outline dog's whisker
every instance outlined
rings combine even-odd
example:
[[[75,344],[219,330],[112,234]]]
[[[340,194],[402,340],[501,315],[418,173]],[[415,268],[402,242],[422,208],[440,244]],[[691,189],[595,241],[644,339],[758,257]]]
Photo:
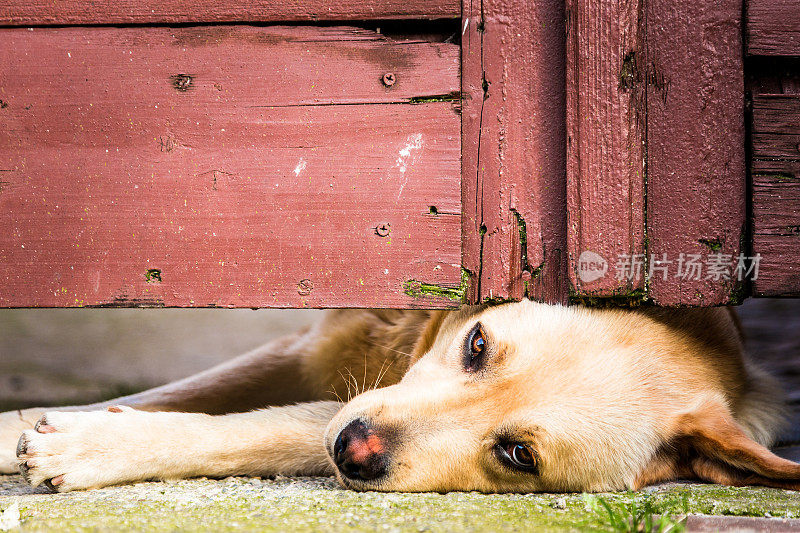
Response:
[[[372,385],[371,384],[370,390],[372,390],[376,389],[378,384],[380,381],[382,377],[382,373],[383,373],[386,362],[386,360],[385,359],[379,370],[376,378]]]
[[[386,376],[387,376],[390,369],[392,368],[393,362],[389,362],[389,363],[383,373],[378,380],[376,384],[376,388],[377,387],[381,386],[381,383]]]
[[[392,365],[392,361],[391,363],[387,358],[382,364],[378,376],[375,381],[371,389],[372,390],[379,388],[381,380],[385,377]],[[388,365],[385,364],[388,362]]]
[[[346,378],[342,372],[342,370],[339,370],[338,372],[347,388],[347,401],[349,402],[352,398],[350,383],[349,379]]]
[[[353,396],[350,387],[350,381],[352,380],[353,389],[356,395],[360,394],[359,393],[358,382],[352,372],[350,368],[346,368],[347,373],[350,379],[347,378],[348,388],[348,395],[349,397],[348,402]]]
[[[410,357],[414,356],[410,353],[406,352],[387,346],[378,343],[370,339],[368,339],[368,343],[369,342],[375,346],[401,354]]]
[[[340,396],[336,391],[335,386],[332,386],[327,392],[335,396],[338,402],[338,403],[342,404],[346,403]]]
[[[367,354],[365,351],[364,356],[364,371],[362,383],[362,393],[365,392],[366,388],[367,376],[367,369],[368,363],[367,358]]]

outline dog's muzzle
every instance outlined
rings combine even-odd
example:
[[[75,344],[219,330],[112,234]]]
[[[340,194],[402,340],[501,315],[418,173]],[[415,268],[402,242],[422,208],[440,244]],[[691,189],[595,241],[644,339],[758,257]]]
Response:
[[[385,439],[380,436],[364,420],[356,419],[348,424],[339,434],[334,444],[333,460],[341,474],[350,480],[364,480],[368,481],[375,480],[385,475],[387,470],[387,453]]]

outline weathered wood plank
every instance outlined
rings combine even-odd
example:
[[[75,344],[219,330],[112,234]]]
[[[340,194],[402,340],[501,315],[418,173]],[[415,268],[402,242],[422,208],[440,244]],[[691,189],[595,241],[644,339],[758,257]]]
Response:
[[[678,271],[681,254],[707,254],[739,255],[744,230],[746,177],[745,172],[741,8],[734,0],[717,3],[663,0],[642,0],[627,4],[606,1],[570,0],[568,15],[568,175],[570,274],[575,296],[647,299],[662,305],[719,305],[741,298],[741,283],[702,275],[697,279],[687,278]],[[598,254],[581,261],[583,252]]]
[[[761,256],[758,277],[753,282],[753,292],[755,296],[791,296],[800,297],[800,178],[785,180],[778,176],[756,175],[753,180],[754,192],[753,251]]]
[[[800,3],[796,0],[746,0],[747,17],[746,34],[747,53],[751,55],[790,56],[800,55]]]
[[[752,157],[753,203],[753,252],[761,255],[758,278],[753,281],[753,291],[755,296],[800,296],[800,143],[800,94],[778,94],[774,95],[755,95],[753,99],[753,153]]]
[[[0,24],[7,25],[94,24],[156,24],[301,21],[420,19],[454,18],[460,15],[459,0],[380,0],[376,1],[358,0],[297,0],[280,2],[260,0],[234,0],[223,2],[216,0],[200,0],[190,3],[177,1],[131,0],[8,0],[0,4]]]
[[[644,185],[644,150],[646,109],[645,94],[643,14],[637,2],[626,3],[586,0],[568,0],[567,55],[567,183],[569,246],[569,274],[574,297],[608,296],[631,297],[645,288],[645,268],[615,269],[621,257],[636,258],[645,254]],[[640,257],[631,265],[643,263]]]
[[[460,285],[460,121],[453,103],[459,88],[459,51],[456,45],[390,41],[353,28],[254,28],[238,26],[203,28],[120,28],[5,30],[0,33],[0,226],[0,306],[138,305],[275,307],[288,306],[446,306],[458,304],[444,296],[417,296]],[[380,80],[387,71],[395,74],[390,88]]]
[[[772,171],[780,171],[787,163],[796,162],[800,159],[800,123],[795,122],[794,127],[794,133],[754,132],[752,136],[753,149],[755,153],[765,156],[768,154],[769,159],[754,159],[752,163],[752,167],[755,172]]]
[[[471,276],[470,302],[499,298],[521,298],[527,296],[544,301],[561,302],[566,301],[565,124],[564,76],[565,50],[563,27],[564,8],[562,0],[545,0],[538,2],[488,0],[481,2],[465,0],[463,6],[462,63],[462,185],[464,250],[463,263]]]
[[[659,259],[666,253],[668,259],[677,262],[682,254],[700,254],[706,259],[710,253],[738,257],[745,242],[746,183],[741,18],[741,3],[737,0],[727,0],[712,3],[689,0],[648,0],[647,5],[647,223],[648,251]],[[660,305],[718,305],[741,300],[744,286],[736,279],[714,279],[704,270],[701,279],[656,275],[650,279],[649,296]]]

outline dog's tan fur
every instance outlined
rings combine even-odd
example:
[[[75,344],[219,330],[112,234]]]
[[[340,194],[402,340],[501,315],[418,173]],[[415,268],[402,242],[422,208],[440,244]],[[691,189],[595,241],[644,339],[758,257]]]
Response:
[[[192,378],[107,403],[55,411],[33,410],[0,414],[0,472],[20,468],[32,485],[46,483],[60,492],[140,480],[205,476],[293,474],[337,474],[344,486],[364,490],[589,491],[628,489],[683,476],[734,485],[754,483],[789,488],[800,487],[800,465],[779,458],[768,451],[781,422],[781,401],[775,383],[746,359],[734,314],[725,309],[623,311],[551,306],[526,301],[489,307],[466,307],[454,312],[363,310],[331,311],[321,323]],[[376,479],[351,479],[337,472],[331,458],[336,436],[352,421],[365,420],[382,435],[379,447],[387,456],[387,473]],[[493,451],[500,438],[526,444],[537,457],[537,472],[518,471],[499,461]],[[487,337],[486,363],[479,372],[466,372],[463,366],[464,339],[479,321]]]

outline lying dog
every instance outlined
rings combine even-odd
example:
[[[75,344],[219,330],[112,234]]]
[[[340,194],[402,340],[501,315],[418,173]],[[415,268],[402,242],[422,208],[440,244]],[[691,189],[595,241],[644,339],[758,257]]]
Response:
[[[729,309],[650,309],[631,311],[552,306],[526,301],[495,306],[467,307],[454,312],[357,310],[331,311],[320,324],[191,378],[107,403],[55,411],[30,410],[0,414],[0,471],[20,470],[33,486],[44,483],[60,492],[149,479],[241,475],[336,475],[345,487],[360,490],[403,491],[596,491],[630,489],[681,477],[734,485],[755,484],[788,488],[800,488],[800,465],[777,457],[765,447],[772,443],[782,419],[776,384],[744,357],[736,316]]]

